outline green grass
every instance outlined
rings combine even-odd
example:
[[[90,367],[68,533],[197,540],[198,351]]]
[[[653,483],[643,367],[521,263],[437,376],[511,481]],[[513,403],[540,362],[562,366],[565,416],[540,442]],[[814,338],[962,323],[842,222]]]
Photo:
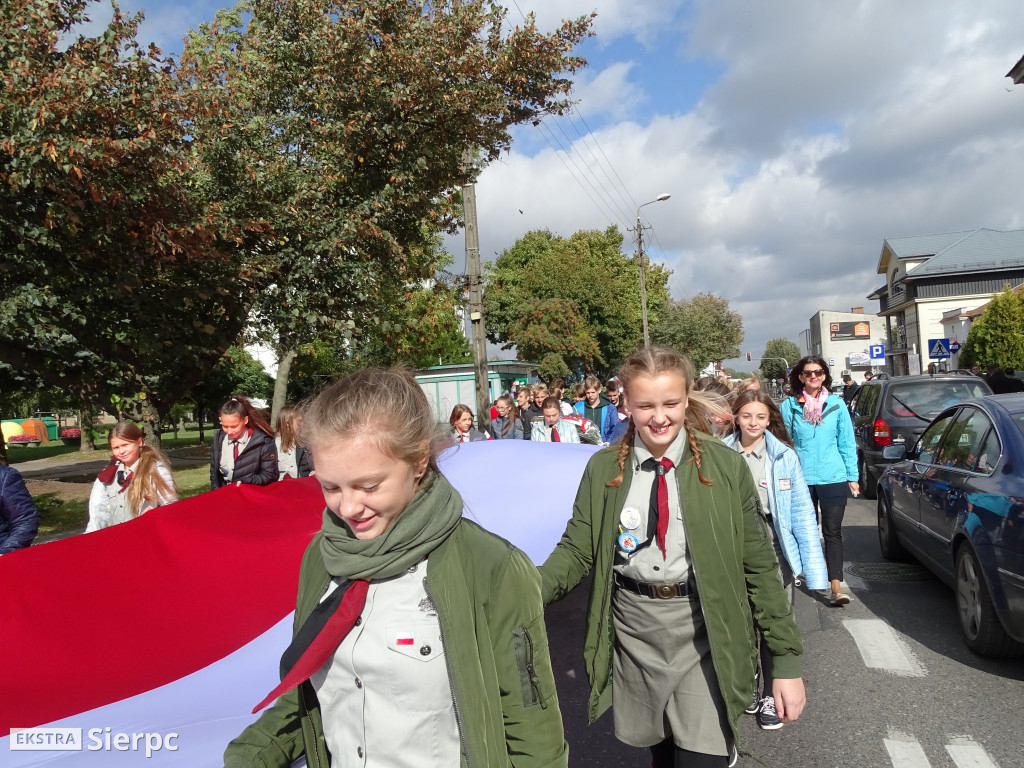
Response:
[[[61,499],[56,493],[45,493],[33,497],[40,515],[38,536],[46,536],[66,533],[83,528],[88,523],[88,499],[70,501]],[[193,497],[210,490],[209,466],[198,466],[172,471],[179,500]]]
[[[39,520],[38,537],[63,533],[81,528],[88,523],[88,500],[68,501],[62,499],[55,493],[46,493],[32,497],[39,512]]]

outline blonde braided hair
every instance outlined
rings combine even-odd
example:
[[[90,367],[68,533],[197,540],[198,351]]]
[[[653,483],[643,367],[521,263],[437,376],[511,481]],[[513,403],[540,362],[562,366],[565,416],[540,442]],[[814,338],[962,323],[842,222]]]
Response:
[[[618,374],[627,395],[631,381],[640,377],[654,377],[666,373],[674,373],[682,377],[686,386],[688,400],[684,420],[684,424],[691,453],[691,460],[696,466],[699,480],[705,485],[712,486],[712,481],[705,478],[702,472],[702,449],[696,433],[701,432],[711,435],[713,431],[710,415],[730,418],[729,409],[719,399],[693,389],[695,378],[694,368],[687,357],[676,350],[664,347],[651,347],[635,351],[623,364]],[[608,487],[618,487],[623,480],[625,467],[635,436],[635,425],[631,416],[630,422],[626,432],[618,445],[617,463],[620,468],[619,476],[607,483]]]

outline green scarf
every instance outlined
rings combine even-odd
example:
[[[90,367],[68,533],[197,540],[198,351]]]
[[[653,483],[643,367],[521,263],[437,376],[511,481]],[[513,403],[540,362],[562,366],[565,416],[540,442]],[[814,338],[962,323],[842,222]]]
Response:
[[[382,579],[398,575],[421,561],[451,534],[462,517],[463,502],[459,494],[443,475],[429,471],[409,504],[384,533],[370,540],[357,539],[341,519],[328,508],[324,512],[321,540],[321,554],[327,571],[333,576],[355,579]]]

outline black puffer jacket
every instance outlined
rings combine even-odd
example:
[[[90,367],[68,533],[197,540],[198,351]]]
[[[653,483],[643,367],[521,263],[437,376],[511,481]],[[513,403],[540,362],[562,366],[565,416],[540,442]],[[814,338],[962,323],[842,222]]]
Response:
[[[38,525],[38,511],[18,470],[0,464],[0,555],[29,546],[37,533]]]
[[[255,430],[235,462],[231,483],[240,482],[244,484],[267,485],[277,480],[279,474],[276,445],[274,438],[259,430]],[[211,488],[215,490],[228,484],[220,472],[224,433],[220,428],[213,433],[211,468]]]

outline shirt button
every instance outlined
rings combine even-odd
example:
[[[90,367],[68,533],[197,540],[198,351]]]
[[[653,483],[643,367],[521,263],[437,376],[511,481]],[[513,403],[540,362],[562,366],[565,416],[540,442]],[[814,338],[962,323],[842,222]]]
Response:
[[[354,626],[358,626],[361,625],[362,621],[361,617],[359,617],[355,620],[354,625]]]
[[[363,684],[359,678],[355,678],[354,680],[355,686],[359,689],[361,689]]]
[[[425,645],[420,648],[421,655],[425,656],[429,656],[432,651],[431,647],[429,645]]]
[[[357,756],[360,758],[364,757],[363,756],[363,749],[360,745],[356,750],[357,752]]]

